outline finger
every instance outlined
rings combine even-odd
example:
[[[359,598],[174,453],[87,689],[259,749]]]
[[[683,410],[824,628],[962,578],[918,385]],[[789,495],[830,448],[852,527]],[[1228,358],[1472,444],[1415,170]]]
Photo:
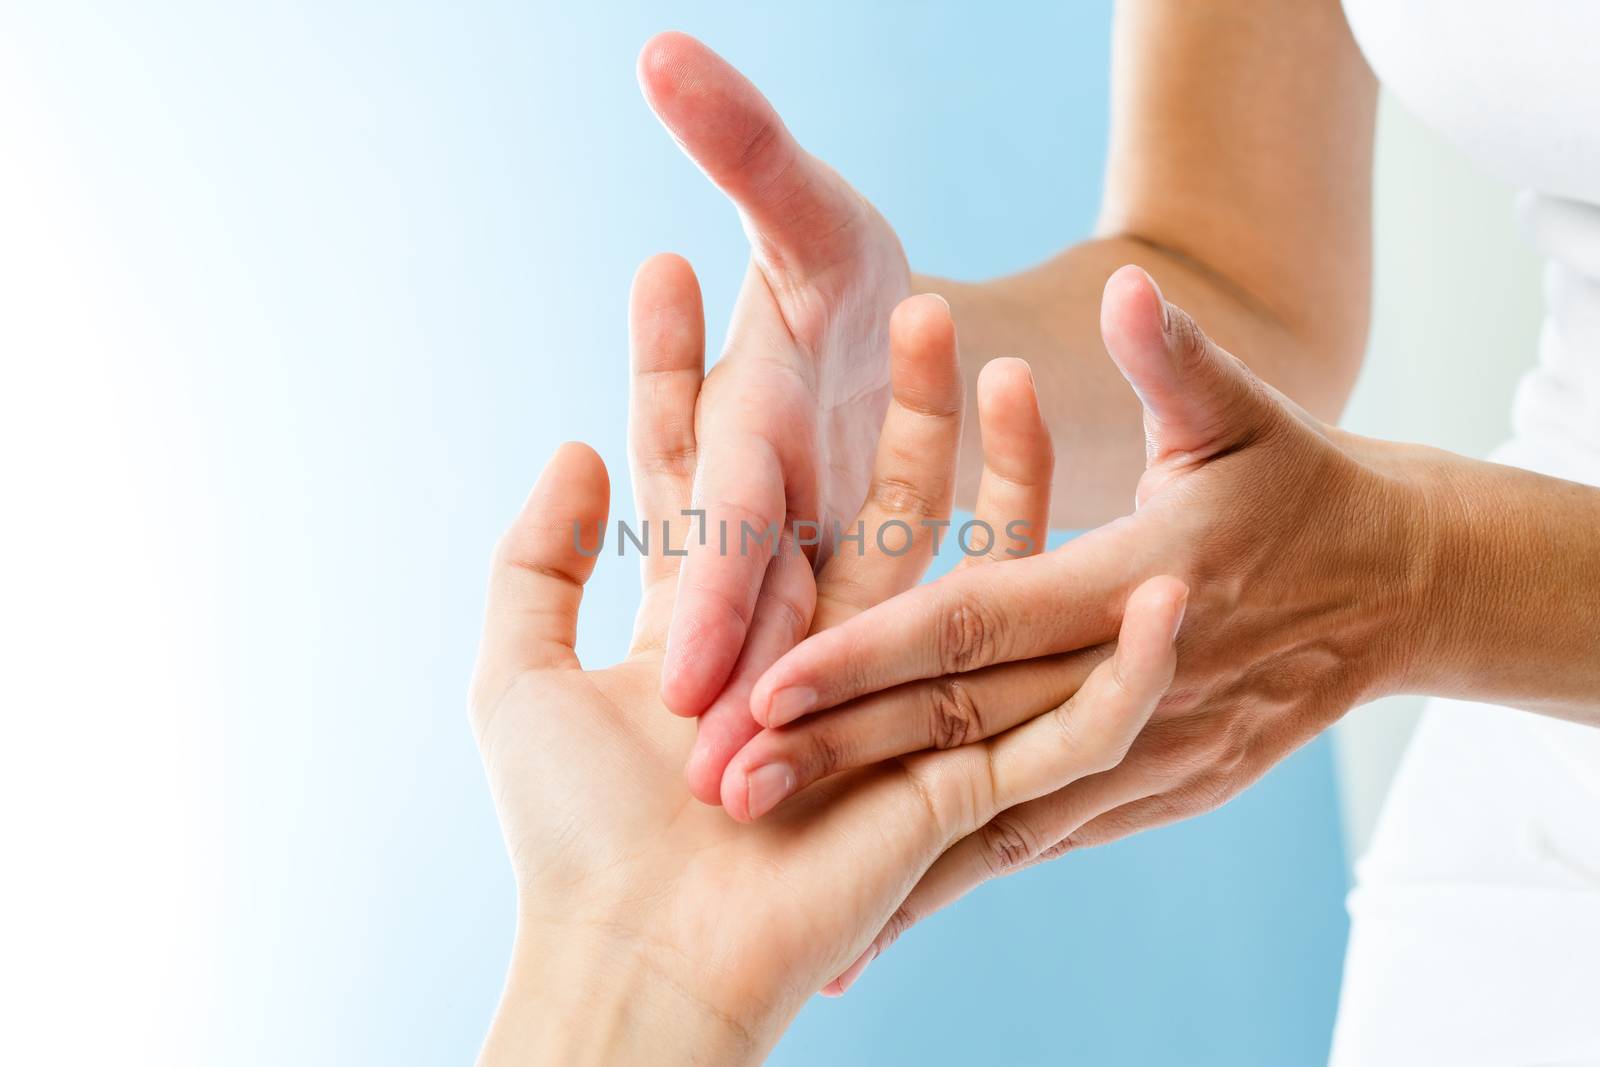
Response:
[[[681,514],[689,505],[695,459],[695,408],[704,374],[704,323],[700,288],[690,265],[680,257],[666,253],[647,260],[636,273],[630,298],[630,361],[629,452],[636,509],[646,546],[641,553],[641,582],[644,593],[633,648],[659,647],[665,639],[664,627],[689,521]]]
[[[912,819],[921,829],[909,837],[912,843],[944,850],[991,820],[1003,808],[1038,797],[1077,777],[1113,766],[1171,681],[1175,665],[1173,643],[1188,590],[1177,580],[1160,576],[1143,584],[1128,601],[1117,650],[1094,671],[1069,706],[1070,715],[1054,712],[982,744],[963,746],[951,752],[921,755],[899,763],[901,774],[877,774],[855,782],[877,780],[884,798],[882,819]],[[871,943],[825,992],[839,992],[874,957]],[[829,815],[849,805],[826,805]],[[1049,733],[1035,729],[1044,722]],[[1096,759],[1084,755],[1097,750]]]
[[[742,813],[752,796],[763,809],[792,792],[796,782],[782,763],[756,774],[725,778],[729,760],[760,729],[749,712],[749,696],[758,677],[812,628],[825,626],[915,583],[931,556],[932,523],[948,517],[954,493],[953,470],[960,439],[962,387],[953,325],[946,302],[932,295],[904,300],[890,319],[892,400],[880,434],[872,484],[856,524],[857,541],[841,542],[814,585],[808,572],[781,582],[783,572],[769,567],[763,599],[776,583],[771,607],[758,603],[749,638],[725,689],[705,715],[686,771],[692,794],[709,803],[721,802]],[[877,536],[893,523],[898,527],[886,537]],[[763,615],[769,609],[778,615],[769,622]]]
[[[1174,803],[1172,799],[1163,794],[1134,799],[1105,811],[1077,828],[1057,846],[1055,854],[1060,854],[1070,849],[1083,849],[1111,843],[1139,832],[1182,820],[1205,810],[1202,805],[1191,809]]]
[[[919,921],[963,896],[981,883],[1054,857],[1076,846],[1074,833],[1101,812],[1151,796],[1159,787],[1145,767],[1125,764],[1077,781],[1062,789],[1000,813],[977,832],[965,838],[935,862],[902,907],[909,913],[902,921]]]
[[[1107,350],[1144,405],[1150,462],[1176,453],[1200,461],[1248,441],[1276,418],[1279,412],[1265,387],[1241,362],[1210,341],[1185,311],[1166,302],[1153,279],[1139,267],[1125,266],[1108,278],[1102,299],[1101,330]]]
[[[809,561],[789,537],[769,564],[748,635],[726,687],[699,719],[697,733],[684,773],[692,795],[704,803],[716,804],[720,802],[723,773],[730,759],[759,729],[749,712],[749,695],[756,681],[768,666],[802,639],[809,628],[815,604],[816,588]],[[769,774],[758,782],[757,789],[772,788]]]
[[[1061,790],[1000,813],[976,832],[965,837],[933,863],[865,951],[832,982],[823,988],[824,995],[841,995],[858,979],[863,971],[910,928],[958,900],[987,881],[1056,856],[1078,845],[1073,833],[1100,812],[1147,797],[1156,789],[1144,768],[1124,763],[1109,771],[1084,778]]]
[[[813,628],[823,629],[915,584],[931,559],[934,537],[940,525],[947,525],[953,501],[955,466],[961,435],[963,392],[954,326],[947,303],[935,294],[909,297],[894,310],[890,325],[892,398],[879,437],[871,483],[852,533],[859,540],[841,541],[818,577],[819,610]]]
[[[1048,532],[1048,517],[1054,454],[1049,432],[1041,413],[1031,370],[1023,359],[1006,358],[990,361],[980,372],[977,389],[984,464],[973,514],[979,533],[964,542],[962,566],[1034,555],[1043,549]],[[988,549],[980,552],[981,544],[972,543],[978,537],[984,537]]]
[[[655,36],[642,48],[636,70],[646,101],[675,140],[718,187],[731,198],[746,219],[758,257],[798,278],[837,264],[850,247],[856,224],[867,210],[860,198],[831,170],[800,147],[766,99],[746,78],[702,43],[682,33],[670,32]]]
[[[1144,798],[1129,798],[1122,804],[1105,803],[1094,811],[1091,818],[1075,829],[1060,851],[1100,846],[1143,831],[1197,816],[1216,809],[1260,778],[1273,764],[1273,760],[1241,760],[1227,767],[1212,766],[1176,785]],[[1308,741],[1315,731],[1310,730],[1289,743],[1295,745]]]
[[[1144,537],[1126,520],[1117,520],[1048,553],[999,566],[963,569],[930,584],[911,589],[832,628],[810,636],[763,675],[752,694],[752,710],[757,720],[773,727],[869,693],[914,680],[964,673],[997,663],[1044,656],[1103,643],[1115,635],[1122,605],[1140,573],[1149,574]]]
[[[1187,602],[1187,587],[1175,578],[1161,576],[1147,580],[1128,599],[1115,653],[1096,668],[1080,689],[1056,709],[985,743],[989,747],[996,808],[1005,809],[1060,789],[1075,780],[1111,769],[1119,764],[1170,685],[1176,668],[1176,637]]]
[[[574,646],[582,586],[592,573],[598,553],[592,546],[603,534],[609,503],[609,482],[603,460],[585,444],[570,442],[561,446],[547,465],[518,516],[497,547],[491,571],[483,637],[475,680],[475,692],[498,692],[515,674],[532,669],[577,666]]]
[[[734,667],[748,631],[769,559],[782,533],[786,506],[782,466],[766,441],[753,435],[729,434],[703,440],[695,487],[698,518],[689,534],[678,585],[662,671],[662,700],[673,713],[690,717],[702,713],[722,689]]]
[[[730,815],[742,822],[759,818],[788,796],[830,775],[925,749],[948,749],[992,736],[1050,710],[1073,694],[1110,650],[1103,646],[1089,650],[995,666],[968,674],[915,682],[877,693],[777,729],[761,730],[733,757],[722,780],[722,799]],[[774,783],[787,783],[787,789],[775,794]]]
[[[1056,796],[1074,782],[1081,787],[1098,778],[1099,786],[1085,790],[1078,809],[1088,819],[1106,792],[1115,797],[1147,788],[1142,781],[1144,770],[1118,765],[1170,683],[1176,666],[1175,639],[1188,592],[1178,580],[1161,576],[1145,582],[1129,599],[1115,654],[1097,667],[1077,693],[1058,709],[985,743],[990,794],[985,804],[998,813],[976,832],[965,837],[934,864],[868,948],[822,991],[839,996],[886,947],[917,920],[955,899],[986,878],[1039,857],[1049,845],[1047,820]]]
[[[686,717],[701,714],[724,688],[743,646],[773,548],[790,521],[819,518],[816,482],[803,458],[818,454],[815,396],[804,372],[791,375],[762,355],[760,338],[778,336],[782,319],[772,301],[756,297],[768,283],[754,267],[747,271],[728,347],[756,346],[751,358],[725,359],[707,380],[696,428],[698,463],[694,476],[692,507],[697,511],[683,558],[662,672],[662,697],[669,710]]]

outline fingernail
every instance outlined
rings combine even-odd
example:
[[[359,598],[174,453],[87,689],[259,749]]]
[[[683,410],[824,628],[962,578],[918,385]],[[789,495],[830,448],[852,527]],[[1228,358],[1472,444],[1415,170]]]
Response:
[[[1168,304],[1164,297],[1163,291],[1152,275],[1147,270],[1143,272],[1156,296],[1161,310],[1163,333],[1167,332],[1170,328],[1171,319]]]
[[[814,710],[818,699],[816,691],[809,687],[791,687],[778,690],[772,696],[769,702],[768,725],[774,727],[784,725]]]
[[[839,980],[839,995],[844,995],[860,978],[870,964],[877,958],[879,951],[878,947],[875,943],[863,955]]]
[[[773,763],[761,767],[749,773],[746,778],[748,815],[752,819],[760,818],[788,796],[795,789],[796,777],[792,768],[783,763]]]
[[[1186,611],[1188,596],[1187,589],[1178,600],[1176,608],[1172,631],[1172,640],[1175,641],[1182,627]]]

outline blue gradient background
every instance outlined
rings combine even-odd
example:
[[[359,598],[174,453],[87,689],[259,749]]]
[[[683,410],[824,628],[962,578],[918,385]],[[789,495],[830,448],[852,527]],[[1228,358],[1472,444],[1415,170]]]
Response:
[[[650,33],[674,26],[700,35],[763,86],[802,141],[853,181],[898,228],[918,269],[972,279],[1024,267],[1089,231],[1096,207],[1106,125],[1109,3],[1029,4],[997,13],[958,3],[833,2],[800,4],[34,3],[15,22],[11,44],[104,257],[95,302],[137,310],[117,322],[141,386],[127,397],[137,420],[159,426],[181,490],[197,507],[184,536],[209,548],[184,564],[208,638],[194,715],[218,734],[217,832],[204,891],[221,912],[201,934],[206,949],[188,1054],[203,1062],[436,1064],[470,1059],[496,998],[511,937],[511,881],[463,711],[488,549],[554,446],[569,437],[595,444],[615,473],[617,514],[624,514],[625,295],[634,266],[651,252],[678,250],[699,268],[716,345],[747,254],[734,213],[655,124],[634,86],[633,56]],[[1325,1059],[1345,934],[1345,876],[1330,748],[1318,740],[1220,813],[1011,877],[914,930],[840,1002],[813,1001],[773,1057],[773,1063],[1303,1064]],[[593,664],[621,653],[635,597],[633,566],[604,565],[587,600],[580,652]]]

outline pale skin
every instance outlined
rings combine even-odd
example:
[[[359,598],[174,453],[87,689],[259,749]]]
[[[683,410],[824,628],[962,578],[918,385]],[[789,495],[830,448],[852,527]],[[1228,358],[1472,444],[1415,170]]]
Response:
[[[1035,369],[1043,418],[1069,461],[1056,465],[1049,515],[1058,526],[1108,525],[1059,551],[1004,567],[973,570],[896,599],[779,657],[769,645],[724,670],[740,653],[669,651],[663,692],[674,712],[704,715],[688,778],[695,794],[750,820],[749,775],[781,763],[799,789],[838,770],[1011,727],[1070,694],[1111,640],[1127,590],[1154,571],[1179,575],[1196,591],[1175,685],[1121,766],[1006,813],[943,857],[908,897],[865,958],[916,921],[997,873],[1214,808],[1358,703],[1392,691],[1460,696],[1588,722],[1600,721],[1600,491],[1428,450],[1353,437],[1332,427],[1361,363],[1370,279],[1370,170],[1375,88],[1335,2],[1124,0],[1117,6],[1111,147],[1099,235],[1022,274],[986,283],[907,279],[947,296],[974,366],[999,353],[1025,356]],[[770,377],[821,381],[850,359],[875,358],[871,331],[850,328],[853,313],[901,285],[898,273],[853,265],[893,263],[898,241],[870,207],[829,214],[828,203],[852,204],[839,177],[802,152],[755,89],[696,42],[669,34],[650,43],[640,61],[648,97],[685,147],[737,203],[754,244],[753,271],[829,325],[792,350],[802,367]],[[673,634],[693,634],[695,650],[737,645],[762,611],[736,605],[708,624],[703,588],[720,580],[755,604],[757,589],[707,555],[686,572]],[[771,267],[771,249],[805,245],[804,233],[833,234],[822,287]],[[724,361],[748,395],[766,382],[749,351],[778,346],[759,330],[735,334]],[[735,464],[702,471],[701,483],[725,496],[760,473]],[[805,513],[786,473],[763,483],[771,512]],[[746,131],[731,149],[695,134],[704,125]],[[696,85],[696,100],[665,104],[659,81]],[[740,181],[748,165],[784,181]],[[707,426],[725,419],[708,401],[699,418]],[[959,482],[961,504],[973,501],[971,476]],[[763,227],[785,208],[781,234]],[[860,960],[832,988],[855,980]]]
[[[702,44],[681,34],[660,34],[640,53],[639,78],[647,101],[677,142],[732,200],[751,239],[752,257],[722,360],[713,368],[700,416],[706,458],[696,480],[696,500],[717,518],[748,515],[757,524],[851,514],[859,499],[883,394],[830,408],[830,381],[857,382],[863,360],[884,365],[884,316],[913,287],[943,294],[961,325],[969,389],[982,366],[997,356],[1021,356],[1035,369],[1044,417],[1066,462],[1055,467],[1050,521],[1056,527],[1085,528],[1124,513],[1143,462],[1139,407],[1105,356],[1098,332],[1100,290],[1115,268],[1140,264],[1263,377],[1323,419],[1336,418],[1359,367],[1367,316],[1370,153],[1376,89],[1334,2],[1144,0],[1118,4],[1113,131],[1099,233],[1028,272],[978,284],[914,276],[889,223],[826,165],[804,151],[756,88]],[[674,713],[701,716],[701,736],[685,772],[696,797],[716,804],[728,760],[759,729],[746,708],[753,681],[783,650],[747,641],[764,575],[761,559],[724,555],[692,541],[664,672],[663,699]],[[977,489],[976,439],[964,443],[957,502],[970,508]]]
[[[1117,649],[1056,713],[957,751],[920,754],[834,778],[755,826],[743,825],[692,799],[680,773],[695,727],[663,710],[658,695],[663,648],[678,581],[678,558],[656,554],[643,560],[642,599],[628,659],[606,670],[584,670],[573,651],[583,586],[596,563],[575,545],[572,525],[604,522],[610,493],[605,467],[586,445],[560,448],[495,553],[482,641],[471,693],[472,719],[517,881],[518,929],[504,994],[480,1058],[482,1063],[758,1063],[806,999],[864,950],[922,872],[950,847],[1000,811],[1117,764],[1172,678],[1188,590],[1176,579],[1158,575],[1127,598]],[[639,518],[666,519],[688,504],[697,445],[693,421],[703,368],[699,288],[683,260],[661,255],[640,268],[630,305],[633,355],[630,455]],[[962,386],[948,308],[935,296],[905,300],[891,318],[892,388],[861,515],[866,522],[949,512],[962,420]],[[813,630],[826,629],[915,584],[932,555],[926,535],[906,554],[839,554],[817,573]],[[992,430],[986,464],[1048,480],[1048,449],[1026,427],[1039,425],[1030,375],[1019,361],[1002,361],[981,376],[980,420]],[[983,476],[998,504],[1010,491]],[[1030,456],[1045,458],[1039,470],[1016,466]]]

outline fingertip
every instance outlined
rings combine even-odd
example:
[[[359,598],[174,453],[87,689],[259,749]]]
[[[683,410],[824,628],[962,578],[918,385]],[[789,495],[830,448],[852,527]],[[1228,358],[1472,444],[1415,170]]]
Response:
[[[702,296],[697,276],[688,261],[675,253],[665,252],[649,257],[636,270],[630,290],[629,305],[630,351],[635,372],[703,368],[704,354],[704,317]]]
[[[745,823],[755,822],[779,806],[804,785],[793,762],[785,757],[781,743],[775,743],[778,739],[758,730],[725,759],[720,779],[720,802],[729,815],[737,821]]]
[[[547,468],[547,472],[554,469],[565,471],[570,468],[572,474],[596,474],[603,477],[607,475],[604,462],[596,450],[585,442],[577,440],[567,440],[558,446]]]
[[[1148,579],[1140,585],[1129,598],[1125,610],[1122,639],[1133,644],[1144,640],[1170,654],[1185,616],[1189,591],[1187,584],[1174,576],[1162,575]]]
[[[721,802],[721,787],[722,773],[716,765],[714,748],[702,730],[693,745],[684,769],[684,780],[692,796],[698,801],[709,806],[718,806]]]
[[[571,520],[585,527],[592,522],[604,523],[609,510],[610,492],[609,475],[604,461],[592,447],[581,441],[568,441],[559,445],[541,472],[526,500],[510,536],[515,541],[530,525],[546,525],[552,512],[571,516]],[[589,567],[593,566],[595,553],[588,558]]]
[[[750,789],[747,773],[739,765],[739,760],[731,761],[718,779],[720,804],[731,818],[738,822],[747,824],[756,821],[750,806]]]
[[[1171,627],[1170,631],[1172,639],[1175,642],[1181,630],[1186,613],[1189,591],[1188,586],[1181,582],[1177,582],[1178,588],[1169,607],[1169,617],[1171,621]]]
[[[838,694],[827,683],[831,672],[834,677],[844,669],[835,662],[849,645],[849,638],[838,636],[848,628],[835,627],[808,636],[775,660],[761,675],[752,688],[749,700],[752,718],[765,728],[776,729],[814,712],[833,706],[839,702]],[[847,642],[843,649],[840,644],[841,639]]]
[[[1036,383],[1029,364],[1025,360],[1015,357],[1001,357],[988,361],[980,371],[977,386],[980,419],[994,423],[994,429],[1007,429],[1023,418],[1043,426],[1037,395]]]
[[[664,706],[674,715],[685,718],[695,718],[701,715],[714,697],[716,683],[706,681],[707,676],[693,664],[687,664],[669,654],[663,663],[661,685],[659,695]]]
[[[836,997],[842,996],[856,983],[867,968],[878,957],[880,950],[875,942],[843,973],[823,988],[836,990],[830,994],[825,992],[824,995]]]
[[[891,339],[909,348],[921,350],[953,346],[955,329],[949,304],[940,294],[929,292],[906,297],[893,310],[890,321]]]
[[[1158,310],[1165,302],[1162,290],[1152,275],[1145,269],[1135,264],[1125,264],[1108,276],[1104,289],[1104,300],[1110,302],[1138,301],[1148,310]]]
[[[651,255],[640,263],[634,274],[631,287],[632,298],[636,302],[654,295],[658,289],[674,294],[681,294],[685,290],[691,290],[695,296],[699,295],[698,279],[689,261],[678,253],[667,251]]]
[[[964,389],[958,359],[955,327],[948,304],[937,294],[928,293],[905,298],[895,309],[890,319],[891,387],[896,400],[903,406],[920,413],[942,417],[959,416]]]
[[[751,824],[754,820],[750,817],[747,805],[748,789],[732,785],[725,776],[719,783],[719,796],[718,803],[733,821],[743,824]]]
[[[1048,426],[1043,417],[1031,368],[1024,360],[1008,357],[989,361],[981,370],[978,381],[978,417],[986,476],[991,473],[1005,479],[1012,494],[1019,489],[1030,490],[1030,503],[1041,511],[1047,510],[1049,485],[1055,463],[1054,444]]]
[[[1130,264],[1120,268],[1107,279],[1103,294],[1101,313],[1102,335],[1114,358],[1129,345],[1164,345],[1164,331],[1168,316],[1166,300],[1154,278],[1142,268]]]
[[[734,679],[699,718],[697,735],[685,768],[685,778],[696,798],[709,805],[726,807],[735,818],[745,821],[744,795],[732,796],[724,784],[730,773],[730,768],[760,732],[760,726],[751,720],[747,710],[747,696],[740,690],[736,671]]]
[[[1024,358],[1004,356],[994,358],[985,363],[979,374],[980,393],[1025,389],[1032,390],[1034,381],[1030,365]]]
[[[636,60],[636,74],[641,87],[653,106],[658,99],[674,91],[695,49],[704,49],[703,45],[696,39],[681,31],[670,30],[657,33],[648,39],[641,48]]]
[[[715,613],[708,614],[692,605],[675,615],[670,626],[662,673],[660,696],[668,710],[683,717],[694,717],[701,714],[711,705],[731,675],[744,635],[743,629],[736,621]]]
[[[750,694],[749,707],[752,719],[763,728],[771,728],[771,701],[778,684],[776,680],[778,667],[782,664],[784,658],[780,657],[779,661],[771,666],[759,677]]]

